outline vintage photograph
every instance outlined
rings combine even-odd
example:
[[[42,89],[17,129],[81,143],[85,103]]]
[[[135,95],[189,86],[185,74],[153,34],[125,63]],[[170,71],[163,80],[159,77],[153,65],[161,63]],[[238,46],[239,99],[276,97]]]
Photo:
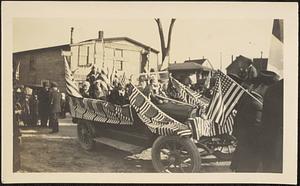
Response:
[[[36,173],[199,173],[268,173],[279,175],[284,174],[284,91],[286,80],[285,60],[286,34],[286,21],[283,17],[249,18],[208,18],[190,17],[170,14],[136,18],[119,16],[93,17],[63,17],[51,16],[45,17],[17,16],[12,18],[11,82],[13,138],[12,161],[13,173],[21,174]]]

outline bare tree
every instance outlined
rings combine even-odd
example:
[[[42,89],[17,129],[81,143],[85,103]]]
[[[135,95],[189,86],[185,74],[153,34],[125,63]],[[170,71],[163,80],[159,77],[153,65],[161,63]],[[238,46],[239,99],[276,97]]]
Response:
[[[162,59],[162,63],[161,68],[163,65],[164,62],[165,64],[165,58],[168,57],[169,57],[170,53],[171,38],[173,27],[174,24],[176,19],[174,18],[171,19],[171,22],[169,28],[168,37],[167,46],[165,45],[165,41],[164,37],[163,30],[161,22],[159,18],[156,18],[155,20],[157,23],[160,37],[161,45]]]

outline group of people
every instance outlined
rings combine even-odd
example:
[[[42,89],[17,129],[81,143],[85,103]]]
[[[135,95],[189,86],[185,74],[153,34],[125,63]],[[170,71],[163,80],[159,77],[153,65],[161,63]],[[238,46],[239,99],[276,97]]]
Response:
[[[48,127],[52,129],[52,133],[57,133],[59,130],[58,125],[58,117],[65,117],[66,109],[67,106],[65,94],[60,92],[58,88],[58,83],[54,82],[49,83],[44,81],[42,89],[38,90],[32,90],[28,88],[23,87],[23,86],[16,88],[15,93],[15,103],[14,107],[17,120],[23,122],[25,126],[38,126],[38,121],[40,121],[40,127]]]
[[[129,85],[124,75],[119,77],[115,76],[112,80],[111,78],[111,83],[109,82],[106,74],[102,71],[96,70],[96,67],[93,66],[79,90],[82,96],[88,98],[99,99],[108,101],[112,103],[120,105],[129,104]],[[153,76],[140,76],[138,88],[141,92],[155,103],[162,103],[162,100],[155,95],[159,95],[167,97],[167,83],[159,82],[156,76],[152,75]]]
[[[113,83],[110,83],[106,74],[103,70],[95,69],[97,68],[93,66],[90,72],[87,76],[85,81],[82,84],[82,85],[79,90],[82,96],[86,98],[90,98],[104,100],[109,101],[115,104],[122,105],[129,103],[126,88],[127,88],[125,83],[120,82],[120,80],[116,75],[114,78],[112,82]]]
[[[245,77],[237,76],[231,76],[239,83],[252,95],[243,94],[236,107],[237,113],[235,119],[235,123],[233,133],[237,138],[238,144],[232,158],[231,169],[236,172],[282,172],[282,150],[283,118],[283,79],[280,80],[278,75],[271,71],[262,71],[258,74],[254,66],[250,66]]]

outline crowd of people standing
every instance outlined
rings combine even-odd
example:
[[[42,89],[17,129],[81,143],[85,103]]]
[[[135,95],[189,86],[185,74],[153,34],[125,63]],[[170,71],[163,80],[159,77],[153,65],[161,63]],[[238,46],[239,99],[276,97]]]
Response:
[[[33,127],[37,126],[44,127],[48,127],[52,129],[52,133],[57,133],[59,130],[58,125],[58,118],[64,118],[67,109],[66,98],[65,94],[60,92],[58,88],[58,84],[55,82],[47,83],[49,82],[44,82],[42,88],[38,90],[37,89],[33,90],[27,87],[21,86],[15,89],[15,103],[16,117],[19,124],[21,120],[25,126]]]

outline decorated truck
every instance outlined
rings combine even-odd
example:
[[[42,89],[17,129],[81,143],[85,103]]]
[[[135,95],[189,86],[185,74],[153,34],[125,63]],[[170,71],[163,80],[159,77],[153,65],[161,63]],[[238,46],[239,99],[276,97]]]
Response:
[[[77,124],[78,139],[81,146],[86,150],[94,150],[96,142],[103,143],[131,153],[139,153],[146,149],[151,148],[152,161],[154,169],[158,172],[199,172],[201,168],[201,157],[213,154],[219,159],[228,160],[235,147],[235,142],[234,137],[230,135],[230,129],[221,128],[209,120],[205,119],[200,115],[202,111],[208,104],[190,90],[181,91],[181,98],[188,97],[185,101],[180,101],[165,97],[159,97],[165,100],[159,104],[155,104],[147,97],[133,84],[129,83],[127,89],[129,104],[123,105],[119,105],[103,100],[82,97],[72,79],[72,75],[66,60],[65,61],[66,87],[69,98],[70,111],[73,119],[73,122]],[[173,83],[183,86],[174,79]]]

